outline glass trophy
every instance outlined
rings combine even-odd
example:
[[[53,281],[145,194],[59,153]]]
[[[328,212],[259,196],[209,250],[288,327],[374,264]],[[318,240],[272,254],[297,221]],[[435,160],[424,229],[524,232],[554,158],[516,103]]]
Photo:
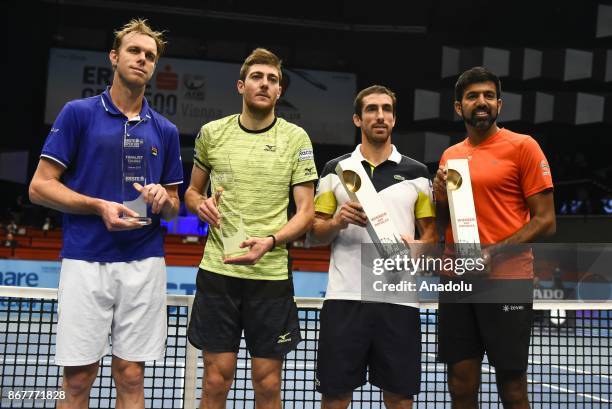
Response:
[[[220,214],[220,234],[223,247],[223,254],[225,258],[237,256],[248,252],[248,248],[240,248],[240,244],[247,239],[247,236],[242,215],[239,210],[238,190],[231,169],[226,170],[213,170],[211,177],[211,194],[213,194]]]
[[[121,218],[127,221],[134,221],[146,226],[151,223],[151,219],[148,215],[147,210],[147,204],[139,191],[134,187],[134,183],[138,183],[144,186],[147,184],[147,160],[145,139],[141,137],[131,136],[126,133],[124,138],[122,158],[122,204],[135,212],[139,215],[135,217],[125,215]]]

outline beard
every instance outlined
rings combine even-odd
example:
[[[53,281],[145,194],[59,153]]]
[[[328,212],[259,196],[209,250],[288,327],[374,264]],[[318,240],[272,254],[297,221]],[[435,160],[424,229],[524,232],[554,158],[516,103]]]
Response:
[[[462,109],[462,117],[465,123],[477,129],[482,130],[487,130],[496,122],[498,114],[496,109],[494,113],[489,107],[485,110],[481,109],[475,109],[469,117],[465,116]],[[477,117],[476,114],[478,112],[482,112],[486,111],[488,115],[485,117]]]
[[[385,144],[390,137],[390,132],[385,135],[379,135],[375,134],[372,129],[372,131],[364,131],[364,134],[368,142],[373,145]]]

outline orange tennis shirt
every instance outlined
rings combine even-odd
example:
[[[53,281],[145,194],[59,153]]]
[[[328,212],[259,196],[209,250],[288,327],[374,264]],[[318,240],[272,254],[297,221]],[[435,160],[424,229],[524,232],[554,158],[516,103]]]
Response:
[[[440,166],[444,168],[448,159],[468,159],[471,181],[480,240],[481,244],[495,244],[509,237],[530,221],[530,213],[526,198],[553,187],[551,172],[546,158],[537,142],[531,136],[515,133],[503,128],[477,146],[471,145],[467,138],[463,141],[446,149],[440,160]],[[511,279],[528,278],[533,277],[533,257],[530,250],[511,258],[503,257],[494,258],[490,277]],[[452,228],[449,222],[445,235],[446,243],[453,244]]]

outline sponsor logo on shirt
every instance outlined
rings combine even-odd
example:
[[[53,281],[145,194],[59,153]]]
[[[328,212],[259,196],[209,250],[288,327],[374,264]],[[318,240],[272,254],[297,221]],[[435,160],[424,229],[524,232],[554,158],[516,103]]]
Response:
[[[393,177],[395,180],[402,181],[407,180],[401,175],[393,175]]]
[[[276,146],[274,145],[267,145],[267,143],[264,147],[264,151],[271,152],[275,152],[276,150]]]
[[[61,130],[57,128],[51,128],[50,132],[53,133],[59,132]]]
[[[309,168],[305,168],[304,171],[305,176],[310,176],[314,174],[314,167],[307,167]]]
[[[312,160],[313,158],[313,150],[311,149],[301,149],[299,152],[298,162],[299,161]]]
[[[540,167],[543,169],[542,174],[543,176],[547,176],[550,175],[549,166],[546,160],[544,158],[540,163]]]
[[[158,154],[158,148],[154,146],[152,147],[151,148],[151,153],[153,156],[157,156]]]

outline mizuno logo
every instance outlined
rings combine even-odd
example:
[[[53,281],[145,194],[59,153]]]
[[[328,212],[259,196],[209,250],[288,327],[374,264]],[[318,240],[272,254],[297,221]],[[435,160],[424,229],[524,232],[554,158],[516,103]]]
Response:
[[[400,181],[404,181],[405,179],[406,178],[401,175],[395,175],[392,177],[396,180]]]
[[[278,337],[278,339],[277,343],[279,344],[289,342],[291,341],[291,338],[288,338],[290,334],[290,332],[283,334]]]
[[[276,150],[276,146],[274,145],[265,145],[264,150],[264,151],[275,152]]]
[[[314,167],[308,167],[310,168],[305,168],[304,171],[305,175],[308,176],[313,174],[314,172]]]

